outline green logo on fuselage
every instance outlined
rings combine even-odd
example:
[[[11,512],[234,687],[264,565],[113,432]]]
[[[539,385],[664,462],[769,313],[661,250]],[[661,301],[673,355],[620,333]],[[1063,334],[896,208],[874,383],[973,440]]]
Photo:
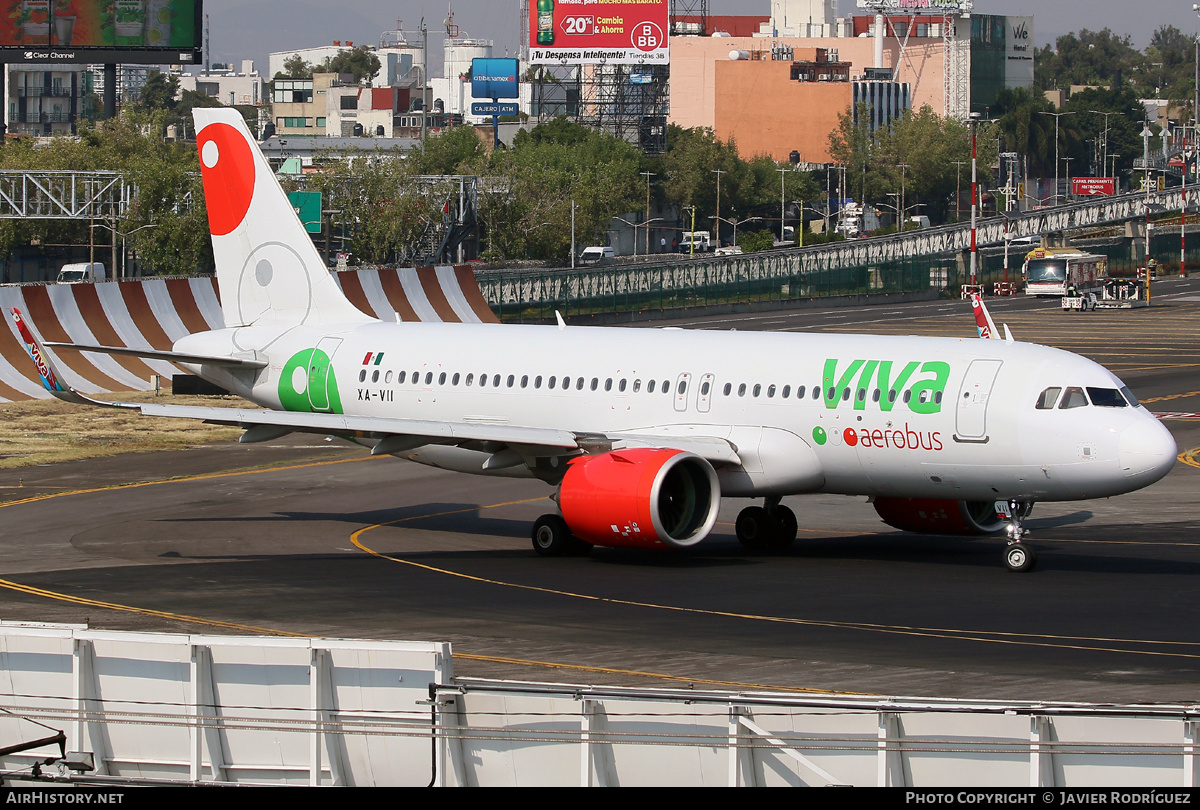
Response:
[[[285,410],[292,411],[335,413],[343,413],[342,404],[330,358],[325,352],[314,348],[295,353],[283,368],[278,386],[279,401]]]
[[[839,373],[838,359],[827,359],[824,366],[822,398],[827,409],[835,409],[844,402],[852,402],[853,410],[866,410],[869,405],[890,413],[898,402],[904,403],[913,413],[932,414],[941,412],[942,398],[950,372],[950,364],[940,361],[912,361],[899,368],[890,360],[853,360]]]

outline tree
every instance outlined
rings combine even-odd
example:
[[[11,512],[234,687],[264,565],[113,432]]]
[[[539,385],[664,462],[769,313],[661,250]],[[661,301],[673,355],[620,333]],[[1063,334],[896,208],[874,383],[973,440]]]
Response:
[[[474,166],[485,152],[483,146],[473,127],[463,126],[450,128],[439,134],[429,136],[409,157],[419,174],[442,175],[470,173],[470,167]]]
[[[296,79],[311,78],[313,71],[313,66],[307,62],[298,54],[294,54],[283,62],[283,71],[277,73],[274,78]]]
[[[352,74],[356,82],[367,83],[377,75],[381,68],[380,61],[374,52],[366,46],[357,46],[352,49],[342,49],[333,57],[325,61],[325,71],[342,74]]]
[[[1098,32],[1083,29],[1077,34],[1068,34],[1057,38],[1054,49],[1046,46],[1035,54],[1035,86],[1043,90],[1056,89],[1069,90],[1072,85],[1119,85],[1144,68],[1146,60],[1132,45],[1129,35],[1119,36],[1106,27]]]
[[[177,76],[165,74],[158,71],[151,71],[148,76],[140,91],[138,105],[148,109],[158,109],[173,110],[176,105],[176,96],[179,91],[180,82]]]

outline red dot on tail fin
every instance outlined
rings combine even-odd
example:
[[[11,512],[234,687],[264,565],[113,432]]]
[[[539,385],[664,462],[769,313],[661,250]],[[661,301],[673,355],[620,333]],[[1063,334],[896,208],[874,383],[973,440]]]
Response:
[[[250,207],[253,197],[255,181],[255,165],[250,146],[240,132],[229,124],[213,123],[204,128],[198,135],[198,145],[206,203],[211,233],[218,236],[228,234],[240,225]]]

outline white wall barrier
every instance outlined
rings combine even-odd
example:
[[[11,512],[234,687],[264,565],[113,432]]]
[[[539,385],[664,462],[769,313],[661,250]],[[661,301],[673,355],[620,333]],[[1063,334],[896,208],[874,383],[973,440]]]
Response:
[[[929,788],[1195,788],[1200,786],[1200,705],[1102,705],[635,689],[454,678],[448,644],[407,642],[106,632],[76,626],[0,623],[0,750],[65,732],[67,751],[93,752],[96,772],[58,778],[109,783],[190,783],[447,786],[799,786],[842,785]],[[0,756],[3,771],[29,773],[34,762],[59,755],[54,745]]]

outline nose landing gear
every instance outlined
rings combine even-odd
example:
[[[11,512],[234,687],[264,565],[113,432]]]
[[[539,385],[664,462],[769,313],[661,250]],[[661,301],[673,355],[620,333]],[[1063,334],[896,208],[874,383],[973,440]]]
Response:
[[[997,516],[1008,520],[1006,531],[1008,539],[1004,554],[1004,562],[1008,570],[1015,572],[1028,572],[1036,566],[1037,556],[1033,548],[1022,541],[1030,534],[1023,526],[1023,521],[1031,512],[1034,503],[1011,500],[1006,502],[996,502]]]

